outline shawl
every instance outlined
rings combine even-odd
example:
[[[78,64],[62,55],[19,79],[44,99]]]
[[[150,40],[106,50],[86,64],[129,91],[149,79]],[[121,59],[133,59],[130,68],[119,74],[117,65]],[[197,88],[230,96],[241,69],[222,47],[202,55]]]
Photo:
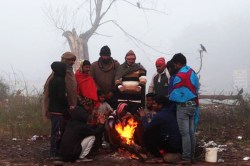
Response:
[[[75,74],[77,85],[77,91],[78,95],[86,97],[95,101],[98,101],[97,90],[97,89],[94,79],[89,74],[83,73],[78,70],[77,70]]]
[[[117,71],[116,73],[115,80],[118,80],[124,76],[128,74],[132,73],[136,71],[141,70],[145,71],[146,74],[146,70],[140,63],[136,63],[131,66],[128,66],[126,62],[123,63],[123,64],[119,66]]]
[[[104,64],[101,58],[98,59],[98,65],[100,69],[104,72],[108,72],[108,71],[116,69],[115,68],[115,62],[113,58],[111,56],[110,59],[109,63],[105,64],[105,62]]]

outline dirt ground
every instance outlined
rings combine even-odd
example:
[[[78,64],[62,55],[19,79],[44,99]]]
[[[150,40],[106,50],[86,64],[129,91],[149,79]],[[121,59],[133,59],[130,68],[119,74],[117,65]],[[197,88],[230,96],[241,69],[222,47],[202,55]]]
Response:
[[[221,120],[230,117],[234,117],[236,114],[231,114],[227,115],[229,111],[223,107],[212,106],[211,108],[203,107],[201,119],[202,122],[196,133],[196,141],[197,145],[201,145],[202,139],[206,142],[213,141],[219,145],[225,145],[224,151],[218,153],[218,163],[211,163],[205,162],[205,149],[200,147],[196,149],[197,155],[197,162],[195,165],[199,166],[208,165],[225,165],[250,166],[250,160],[244,161],[243,158],[250,157],[250,142],[249,135],[245,134],[249,127],[244,126],[244,122],[240,121],[237,126],[235,122],[231,118],[226,121]],[[49,137],[44,136],[40,136],[24,139],[4,137],[0,134],[0,166],[28,166],[32,165],[41,166],[50,166],[55,165],[53,161],[49,159],[49,152],[50,144]],[[101,150],[98,155],[93,156],[94,162],[85,163],[63,163],[64,166],[76,166],[80,165],[93,166],[138,166],[161,165],[177,165],[175,164],[141,162],[132,158],[124,152],[111,152],[108,150]],[[205,123],[205,116],[204,111],[211,112],[213,116],[207,116],[206,118],[212,120]],[[211,128],[208,127],[212,124]],[[217,124],[214,127],[213,124]]]
[[[43,166],[47,166],[54,165],[54,162],[49,159],[49,138],[41,137],[35,140],[25,139],[15,139],[0,138],[0,165],[13,166],[11,165],[25,166],[32,165]],[[225,151],[218,153],[218,159],[221,159],[225,162],[213,163],[208,163],[204,161],[204,151],[200,152],[200,156],[197,161],[196,165],[250,165],[250,160],[246,161],[243,160],[244,157],[250,156],[250,143],[246,141],[241,140],[237,140],[234,142],[224,142],[227,146]],[[63,165],[68,166],[74,165],[99,166],[111,166],[109,165],[118,166],[136,166],[159,165],[174,165],[176,164],[156,163],[139,162],[138,160],[132,159],[120,152],[110,152],[102,150],[98,155],[94,157],[94,162],[85,163],[63,163]]]

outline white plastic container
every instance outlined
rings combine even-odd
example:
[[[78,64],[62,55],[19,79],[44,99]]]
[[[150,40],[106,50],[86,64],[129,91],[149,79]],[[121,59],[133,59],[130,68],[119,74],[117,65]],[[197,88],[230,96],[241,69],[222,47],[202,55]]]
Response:
[[[206,162],[217,162],[217,158],[218,148],[206,148],[205,159]]]

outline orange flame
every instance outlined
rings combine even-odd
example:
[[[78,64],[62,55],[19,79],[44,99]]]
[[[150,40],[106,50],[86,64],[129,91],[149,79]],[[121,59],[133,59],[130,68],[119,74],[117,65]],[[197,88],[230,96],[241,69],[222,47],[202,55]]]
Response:
[[[136,128],[138,123],[136,121],[135,122],[133,118],[131,118],[128,120],[128,124],[124,126],[124,125],[121,124],[123,123],[119,123],[115,125],[115,128],[117,132],[118,132],[122,139],[122,140],[126,141],[126,143],[130,145],[132,143],[134,143],[133,138],[134,133],[135,129]]]

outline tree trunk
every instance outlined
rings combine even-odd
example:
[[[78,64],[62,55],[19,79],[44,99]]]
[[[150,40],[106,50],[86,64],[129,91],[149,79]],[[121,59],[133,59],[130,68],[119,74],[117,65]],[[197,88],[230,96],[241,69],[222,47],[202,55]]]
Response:
[[[74,66],[73,67],[75,72],[79,67],[80,65],[80,60],[89,60],[88,46],[87,41],[88,43],[88,39],[83,38],[83,35],[78,36],[74,28],[71,33],[71,31],[65,31],[63,34],[64,38],[65,36],[69,44],[71,52],[76,56],[76,61]]]

